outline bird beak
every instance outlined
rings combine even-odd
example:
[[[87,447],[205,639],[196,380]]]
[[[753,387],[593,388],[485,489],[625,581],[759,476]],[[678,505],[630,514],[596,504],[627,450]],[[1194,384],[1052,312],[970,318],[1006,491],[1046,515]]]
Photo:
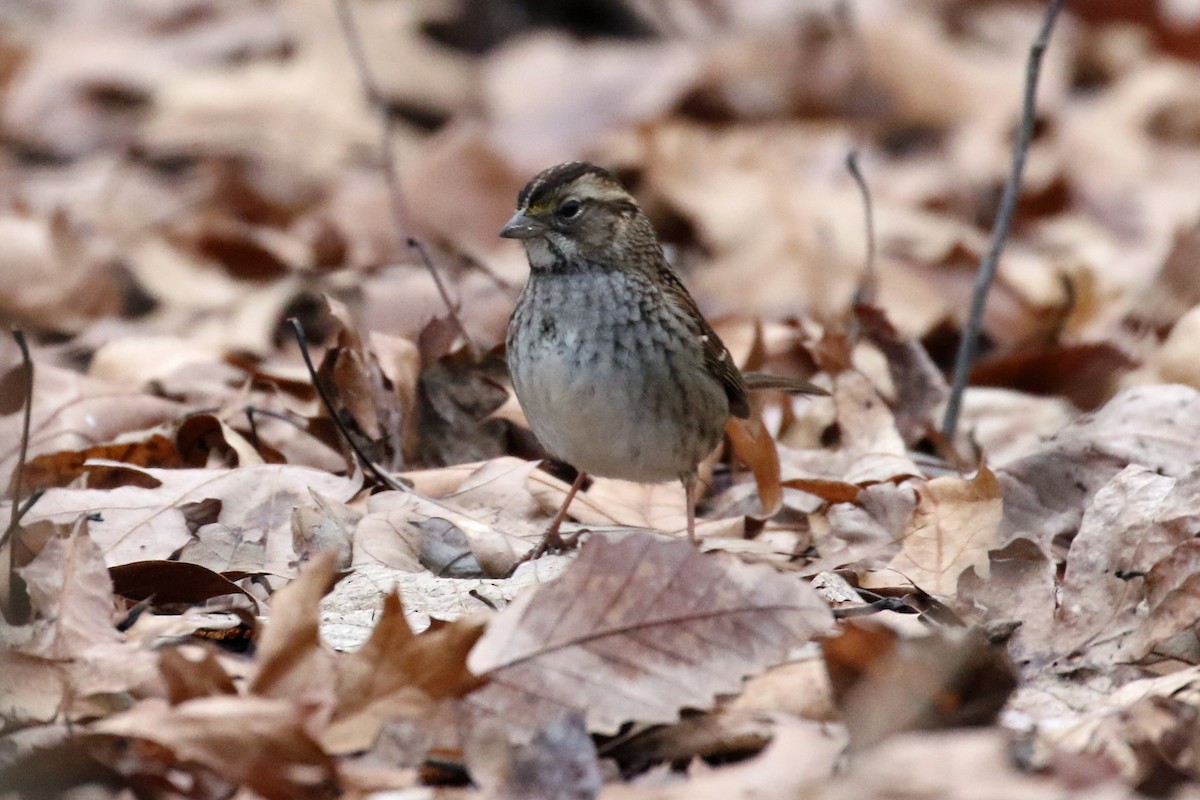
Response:
[[[542,223],[530,217],[522,210],[513,215],[499,232],[500,237],[512,239],[530,239],[540,236],[546,229]]]

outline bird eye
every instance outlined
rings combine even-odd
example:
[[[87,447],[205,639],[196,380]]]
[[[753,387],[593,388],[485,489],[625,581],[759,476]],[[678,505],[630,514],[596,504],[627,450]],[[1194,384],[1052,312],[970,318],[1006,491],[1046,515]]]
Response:
[[[566,220],[572,219],[578,215],[581,209],[581,205],[578,200],[570,199],[561,204],[556,211],[556,216],[561,219]]]

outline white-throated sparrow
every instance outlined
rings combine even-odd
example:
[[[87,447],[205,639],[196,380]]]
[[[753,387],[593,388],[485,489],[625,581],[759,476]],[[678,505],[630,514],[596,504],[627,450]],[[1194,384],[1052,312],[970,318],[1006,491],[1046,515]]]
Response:
[[[520,191],[516,212],[499,235],[523,241],[532,272],[516,304],[507,332],[507,360],[517,398],[534,433],[548,451],[580,471],[536,553],[563,544],[558,531],[571,501],[588,474],[642,482],[681,480],[687,493],[687,532],[694,541],[697,466],[721,439],[728,417],[748,417],[747,388],[780,388],[819,395],[825,391],[808,383],[762,376],[748,382],[664,256],[653,227],[634,199],[608,171],[587,162],[567,162],[542,171]]]

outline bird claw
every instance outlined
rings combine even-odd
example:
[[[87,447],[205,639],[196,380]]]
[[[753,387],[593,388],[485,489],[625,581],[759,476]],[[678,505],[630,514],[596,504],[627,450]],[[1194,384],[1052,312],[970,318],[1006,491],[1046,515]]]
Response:
[[[586,531],[579,531],[565,537],[560,534],[557,529],[551,529],[543,536],[538,545],[515,561],[507,577],[511,576],[521,564],[535,560],[547,554],[559,554],[567,552],[578,546],[582,534]]]

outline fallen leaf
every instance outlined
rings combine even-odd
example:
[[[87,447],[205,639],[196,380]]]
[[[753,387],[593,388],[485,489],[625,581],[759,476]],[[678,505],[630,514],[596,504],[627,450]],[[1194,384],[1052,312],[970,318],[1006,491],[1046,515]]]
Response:
[[[1094,494],[1127,465],[1134,464],[1169,475],[1179,475],[1194,464],[1194,443],[1200,439],[1200,392],[1182,385],[1161,385],[1130,388],[1121,392],[1100,409],[1069,424],[1035,452],[996,471],[1004,499],[1004,517],[1000,527],[1000,545],[1019,535],[1031,536],[1048,546],[1058,537],[1073,537]]]
[[[783,660],[791,649],[828,627],[831,613],[808,586],[794,576],[775,573],[770,567],[746,565],[726,554],[702,555],[684,541],[664,542],[637,532],[615,542],[602,538],[590,539],[562,578],[512,602],[492,623],[469,658],[468,667],[490,683],[469,698],[471,705],[518,728],[535,728],[568,709],[584,710],[589,730],[613,733],[626,721],[673,722],[682,708],[707,708],[719,694],[734,693],[744,677]]]
[[[413,632],[405,618],[399,595],[394,591],[385,596],[383,608],[371,636],[363,646],[352,654],[337,661],[336,688],[338,701],[328,728],[322,733],[322,742],[329,752],[342,753],[365,749],[375,738],[384,722],[402,716],[417,717],[432,716],[436,701],[461,697],[481,685],[482,681],[467,670],[467,655],[483,632],[483,622],[477,617],[466,617],[417,635]]]
[[[992,471],[983,465],[971,480],[946,475],[916,486],[917,504],[904,535],[901,551],[891,562],[890,567],[906,575],[914,584],[931,593],[945,596],[954,592],[960,573],[972,566],[985,581],[988,576],[988,551],[995,545],[1002,514],[1002,499],[999,485]]]
[[[167,558],[194,538],[186,513],[187,505],[210,499],[221,500],[217,521],[230,529],[235,537],[246,536],[265,543],[266,563],[259,568],[287,574],[293,556],[290,531],[292,510],[316,491],[335,499],[347,500],[357,492],[357,482],[322,471],[286,465],[258,465],[229,470],[185,469],[181,470],[139,469],[135,470],[158,483],[154,489],[128,485],[111,490],[75,489],[50,489],[27,516],[28,521],[50,520],[68,524],[83,516],[90,516],[89,531],[110,565]]]
[[[726,434],[729,438],[734,456],[749,466],[755,478],[762,507],[761,518],[768,519],[776,514],[782,506],[782,489],[780,483],[780,460],[773,438],[760,417],[756,416],[754,420],[744,421],[731,418],[726,425]]]
[[[332,587],[335,579],[336,553],[326,552],[308,562],[298,577],[276,593],[272,599],[269,619],[258,641],[255,673],[248,686],[249,693],[269,698],[301,700],[332,705],[335,680],[334,653],[321,642],[318,622],[320,601]]]
[[[121,638],[113,623],[114,608],[112,582],[105,567],[102,554],[83,526],[79,526],[69,537],[51,539],[34,560],[19,571],[25,582],[35,614],[34,639],[23,648],[26,653],[54,659],[68,660],[77,657],[94,645],[116,642]]]
[[[844,623],[839,634],[822,642],[834,694],[850,735],[852,752],[869,749],[897,733],[910,730],[989,725],[993,722],[1017,684],[1017,678],[1002,649],[988,644],[977,631],[944,629],[926,636],[904,639],[879,625],[852,622]]]
[[[104,719],[92,726],[95,731],[155,742],[168,750],[177,770],[197,765],[239,786],[245,786],[269,800],[299,800],[303,798],[334,797],[338,791],[335,765],[305,731],[306,716],[300,705],[286,699],[221,695],[194,699],[172,706],[158,699],[145,699],[129,710]]]

